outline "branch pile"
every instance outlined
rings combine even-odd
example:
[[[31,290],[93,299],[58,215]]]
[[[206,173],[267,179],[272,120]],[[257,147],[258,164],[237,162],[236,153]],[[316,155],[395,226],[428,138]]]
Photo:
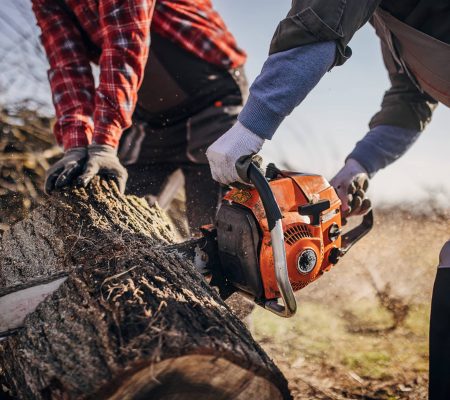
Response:
[[[43,202],[43,194],[42,190],[45,177],[45,171],[61,152],[54,143],[54,139],[51,130],[51,121],[47,118],[39,116],[36,112],[24,108],[13,111],[0,109],[0,234],[7,229],[9,225],[27,217],[32,209]]]

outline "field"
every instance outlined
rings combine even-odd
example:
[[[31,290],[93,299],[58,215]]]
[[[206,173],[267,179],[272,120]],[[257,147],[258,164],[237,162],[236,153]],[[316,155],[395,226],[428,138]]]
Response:
[[[430,210],[421,215],[391,207],[375,211],[376,225],[370,235],[356,245],[348,255],[326,275],[298,294],[299,312],[292,320],[284,320],[273,316],[261,309],[256,310],[252,316],[251,327],[255,337],[275,360],[287,377],[296,399],[405,399],[414,400],[427,398],[428,344],[428,324],[431,293],[440,248],[449,236],[448,215],[435,210]]]

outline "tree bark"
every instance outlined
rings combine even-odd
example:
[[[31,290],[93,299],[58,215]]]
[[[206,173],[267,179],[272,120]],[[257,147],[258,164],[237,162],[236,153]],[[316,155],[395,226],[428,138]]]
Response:
[[[289,399],[290,395],[285,378],[251,336],[245,327],[195,269],[191,263],[175,253],[165,251],[164,246],[173,243],[173,235],[167,219],[158,208],[149,208],[144,201],[132,196],[121,196],[114,184],[96,180],[87,190],[77,189],[63,192],[49,199],[48,204],[34,211],[30,218],[15,225],[0,241],[0,287],[24,283],[32,279],[49,276],[64,271],[70,273],[66,282],[27,317],[24,330],[0,343],[0,365],[4,383],[17,397],[25,399],[258,399]]]

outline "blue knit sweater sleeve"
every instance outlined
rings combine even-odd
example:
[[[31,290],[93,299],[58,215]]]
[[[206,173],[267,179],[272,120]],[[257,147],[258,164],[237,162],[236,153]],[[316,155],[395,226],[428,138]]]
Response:
[[[251,86],[249,99],[240,114],[238,119],[246,128],[264,139],[271,139],[277,129],[285,117],[289,115],[305,98],[334,63],[336,50],[336,42],[331,41],[327,42],[320,42],[295,48],[269,56],[263,67],[262,71]]]
[[[362,140],[357,143],[354,149],[347,158],[352,158],[359,162],[367,171],[370,177],[373,177],[377,171],[389,165],[406,153],[406,152],[417,139],[421,132],[400,127],[388,125],[379,125],[370,130]]]

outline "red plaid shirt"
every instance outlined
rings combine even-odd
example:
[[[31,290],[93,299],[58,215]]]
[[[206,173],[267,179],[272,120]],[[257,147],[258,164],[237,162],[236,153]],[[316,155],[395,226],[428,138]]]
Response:
[[[143,73],[148,54],[150,38],[150,28],[159,34],[174,41],[184,48],[211,63],[228,68],[240,66],[245,62],[245,53],[241,51],[219,15],[214,11],[210,0],[32,0],[34,12],[42,32],[42,41],[50,64],[49,77],[57,119],[54,129],[57,140],[66,149],[85,146],[91,143],[106,144],[116,147],[123,130],[131,125],[131,118],[137,99],[137,91],[142,81]],[[91,61],[98,62],[100,69],[99,85],[96,89],[90,65]],[[102,50],[100,56],[96,56],[95,47]]]

